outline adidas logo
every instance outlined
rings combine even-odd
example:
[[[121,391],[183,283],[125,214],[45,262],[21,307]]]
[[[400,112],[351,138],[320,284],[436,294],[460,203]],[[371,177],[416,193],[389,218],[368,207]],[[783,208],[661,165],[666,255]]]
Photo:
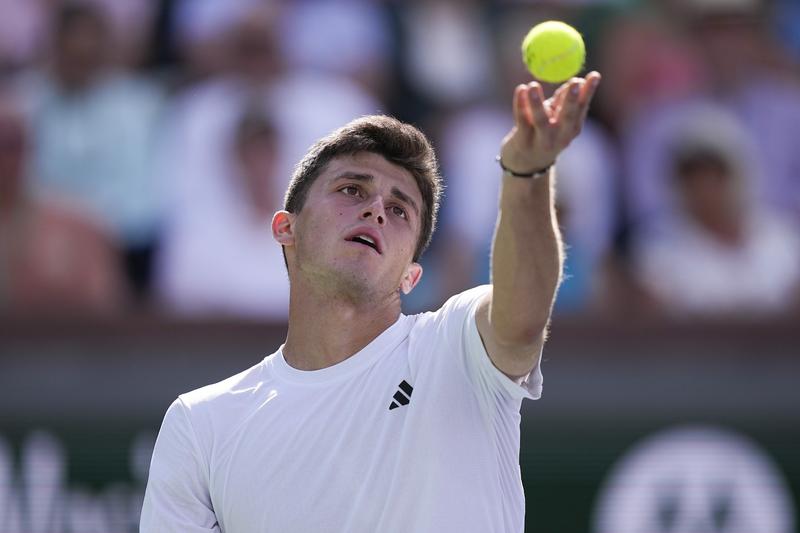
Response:
[[[399,390],[395,392],[393,397],[394,399],[389,406],[389,410],[392,410],[401,406],[404,406],[408,404],[413,391],[413,387],[408,383],[404,379],[399,385]]]

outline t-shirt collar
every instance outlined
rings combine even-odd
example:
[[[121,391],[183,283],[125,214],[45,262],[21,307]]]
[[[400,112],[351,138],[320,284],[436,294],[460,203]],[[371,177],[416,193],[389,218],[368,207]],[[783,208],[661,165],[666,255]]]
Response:
[[[282,344],[275,354],[266,358],[265,362],[271,362],[276,376],[284,380],[299,384],[305,384],[310,385],[327,383],[348,377],[365,369],[387,354],[404,339],[408,336],[411,323],[410,317],[401,314],[395,322],[380,334],[361,350],[339,363],[322,369],[309,371],[296,369],[286,362],[283,351],[284,345]]]

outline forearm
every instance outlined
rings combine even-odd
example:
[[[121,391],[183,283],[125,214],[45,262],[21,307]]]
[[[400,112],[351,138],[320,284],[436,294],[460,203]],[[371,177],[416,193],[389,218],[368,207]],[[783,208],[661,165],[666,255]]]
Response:
[[[492,249],[492,290],[476,309],[476,321],[479,333],[490,358],[497,368],[511,377],[523,377],[537,364],[563,267],[563,247],[555,213],[554,170],[545,176],[527,178],[504,175],[501,190],[500,208]],[[513,105],[514,126],[502,142],[499,161],[507,172],[523,175],[552,165],[559,154],[579,133],[592,96],[600,80],[600,74],[593,72],[584,79],[573,79],[560,86],[551,98],[545,100],[541,85],[535,82],[517,87],[514,94]]]
[[[489,318],[498,342],[507,345],[529,345],[539,340],[549,320],[556,292],[561,279],[563,263],[563,247],[554,209],[554,170],[548,176],[537,179],[504,177],[501,189],[498,220],[492,247],[491,265],[493,290]]]

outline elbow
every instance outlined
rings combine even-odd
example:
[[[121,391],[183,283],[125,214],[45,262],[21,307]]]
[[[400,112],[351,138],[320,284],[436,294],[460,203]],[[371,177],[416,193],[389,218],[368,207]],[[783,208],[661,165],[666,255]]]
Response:
[[[501,331],[496,331],[496,336],[499,344],[507,348],[520,347],[526,347],[540,343],[544,337],[549,322],[546,319],[542,321],[529,322],[506,328]]]
[[[502,312],[493,306],[489,321],[494,332],[495,337],[500,344],[507,348],[519,347],[526,347],[541,342],[545,335],[550,322],[550,308],[536,310],[532,309],[519,310],[515,312]]]

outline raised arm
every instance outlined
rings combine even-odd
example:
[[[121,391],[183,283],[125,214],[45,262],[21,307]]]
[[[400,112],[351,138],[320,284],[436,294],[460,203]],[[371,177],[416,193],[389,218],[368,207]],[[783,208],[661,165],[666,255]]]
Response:
[[[585,79],[575,78],[563,84],[550,99],[545,100],[541,86],[536,82],[516,87],[513,100],[514,126],[502,142],[500,160],[503,167],[513,173],[530,174],[543,169],[549,169],[536,178],[516,177],[507,172],[503,174],[500,197],[500,204],[491,257],[492,289],[480,304],[477,313],[478,330],[494,366],[511,377],[525,376],[535,367],[544,341],[556,292],[561,279],[564,253],[554,207],[555,177],[552,166],[558,155],[580,132],[591,99],[600,80],[598,72],[591,72]]]

